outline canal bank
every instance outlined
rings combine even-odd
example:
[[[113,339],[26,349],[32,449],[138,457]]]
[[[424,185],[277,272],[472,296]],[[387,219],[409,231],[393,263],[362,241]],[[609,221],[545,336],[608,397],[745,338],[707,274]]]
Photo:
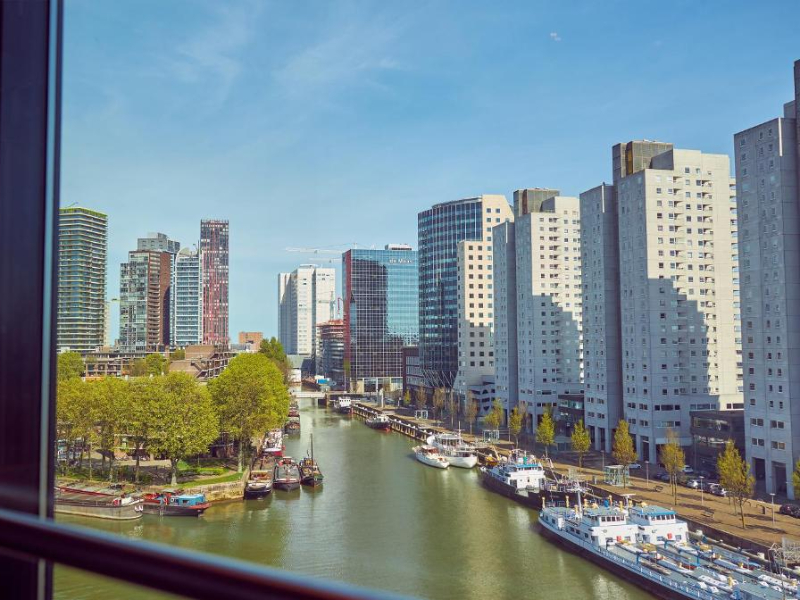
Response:
[[[314,433],[314,449],[325,477],[325,485],[318,491],[275,492],[264,501],[242,501],[215,505],[200,519],[161,518],[149,515],[133,525],[74,519],[59,519],[132,537],[241,558],[287,570],[431,599],[539,598],[553,600],[581,597],[621,600],[650,598],[646,593],[578,557],[556,548],[533,530],[536,513],[481,488],[475,471],[430,469],[414,460],[411,450],[413,440],[394,433],[374,431],[355,418],[342,416],[315,406],[313,402],[301,401],[301,435],[287,437],[287,453],[299,459],[310,449],[309,434]],[[56,575],[56,598],[85,600],[150,598],[157,596],[58,568]]]

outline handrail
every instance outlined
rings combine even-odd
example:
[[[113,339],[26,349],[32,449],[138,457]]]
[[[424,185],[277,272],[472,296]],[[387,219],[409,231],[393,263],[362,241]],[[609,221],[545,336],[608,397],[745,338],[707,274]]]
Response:
[[[197,600],[218,600],[222,598],[235,598],[239,600],[399,600],[404,597],[383,592],[371,591],[344,584],[323,581],[229,558],[176,548],[140,540],[132,540],[107,533],[41,519],[28,514],[0,509],[0,547],[5,549],[162,591]]]

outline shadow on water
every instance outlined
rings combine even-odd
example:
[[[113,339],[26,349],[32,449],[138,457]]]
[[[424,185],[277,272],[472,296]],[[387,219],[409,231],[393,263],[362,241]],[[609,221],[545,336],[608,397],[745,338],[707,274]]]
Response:
[[[437,600],[524,598],[555,600],[589,597],[605,600],[637,600],[650,597],[635,587],[554,546],[532,530],[537,514],[481,487],[476,472],[457,469],[440,470],[418,463],[411,450],[418,443],[397,433],[375,432],[356,418],[340,416],[306,402],[301,403],[301,434],[286,440],[286,452],[294,457],[304,457],[310,447],[310,433],[314,432],[314,453],[326,478],[322,488],[274,492],[264,500],[237,501],[213,506],[201,519],[148,518],[132,525],[86,520],[74,522],[128,536],[245,559],[310,575]],[[56,577],[56,598],[87,600],[138,600],[157,596],[91,576],[59,568]]]

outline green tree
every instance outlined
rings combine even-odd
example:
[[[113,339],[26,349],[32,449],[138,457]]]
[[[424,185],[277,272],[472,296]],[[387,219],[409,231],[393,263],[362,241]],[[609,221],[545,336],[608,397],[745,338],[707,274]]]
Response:
[[[465,416],[469,425],[470,436],[473,431],[473,426],[475,422],[479,412],[479,406],[477,401],[476,401],[472,392],[468,392],[467,397],[467,401],[465,409]]]
[[[498,398],[494,402],[492,407],[484,419],[484,425],[491,430],[498,430],[502,424],[504,412],[502,401]]]
[[[107,456],[109,462],[108,479],[113,480],[115,464],[115,452],[118,445],[117,438],[120,433],[124,408],[127,404],[130,391],[130,385],[128,381],[115,377],[105,377],[92,383],[94,390],[92,400],[94,404],[95,431],[98,445],[103,454],[103,466]]]
[[[133,377],[141,377],[147,375],[147,366],[145,358],[135,358],[132,362],[129,368],[129,375]]]
[[[660,460],[669,476],[673,495],[674,503],[677,504],[678,482],[679,475],[682,474],[685,463],[685,454],[679,443],[677,435],[674,431],[668,429],[667,436],[667,443],[661,447],[660,456]]]
[[[59,379],[57,386],[56,417],[57,445],[57,451],[63,439],[65,449],[68,457],[73,454],[76,437],[76,430],[79,426],[81,414],[84,409],[84,400],[86,384],[79,378]]]
[[[745,526],[745,518],[743,508],[744,501],[752,495],[754,487],[755,479],[750,473],[750,464],[741,457],[732,440],[727,440],[724,452],[717,458],[717,468],[721,484],[734,499],[739,509],[743,530]]]
[[[159,376],[167,373],[168,365],[168,359],[159,353],[150,353],[145,358],[145,375]]]
[[[156,418],[158,408],[163,396],[166,392],[163,377],[156,378],[143,378],[135,379],[130,382],[130,392],[126,397],[122,409],[122,430],[133,444],[135,456],[134,481],[138,483],[140,467],[140,456],[147,448],[158,426]]]
[[[628,471],[627,466],[635,461],[637,456],[629,430],[629,426],[626,420],[620,420],[615,431],[612,449],[612,454],[616,462],[625,467],[623,485],[627,487],[628,481]]]
[[[244,454],[254,437],[260,437],[269,429],[283,426],[288,415],[289,396],[282,374],[274,362],[261,353],[254,354],[241,354],[232,359],[226,369],[216,378],[210,381],[208,386],[221,421],[222,430],[232,436],[239,443],[238,462],[239,473],[243,468]]]
[[[519,435],[523,427],[525,415],[519,408],[519,406],[515,406],[509,415],[508,422],[510,434],[515,437],[515,444],[517,447],[519,443],[518,441]]]
[[[410,391],[407,389],[404,394],[402,399],[402,403],[404,407],[410,407],[412,402],[411,399]]]
[[[290,371],[290,365],[284,349],[280,341],[276,337],[272,337],[268,340],[262,340],[259,349],[259,353],[263,354],[273,361],[283,375],[285,381],[288,380],[288,375]]]
[[[169,363],[176,361],[185,359],[185,349],[180,348],[174,350],[170,352],[169,359]]]
[[[555,424],[552,416],[552,412],[549,408],[544,410],[542,417],[537,426],[536,433],[536,438],[538,442],[544,445],[545,449],[545,456],[548,456],[548,446],[555,444]]]
[[[433,394],[432,404],[434,411],[434,420],[438,419],[437,418],[437,414],[441,418],[441,411],[445,404],[445,400],[446,394],[445,389],[441,387],[436,387]]]
[[[57,355],[57,378],[59,381],[82,377],[84,372],[84,361],[80,354],[76,352],[64,352]]]
[[[421,411],[425,409],[427,404],[427,395],[424,389],[425,388],[417,387],[414,392],[415,405],[416,409]]]
[[[579,469],[582,469],[582,463],[584,455],[590,450],[591,444],[591,439],[589,433],[585,427],[582,419],[578,421],[573,429],[571,436],[571,444],[572,450],[578,454]]]
[[[800,460],[799,458],[794,468],[793,477],[793,485],[795,493],[795,497],[800,497]]]
[[[154,448],[166,455],[170,462],[171,484],[176,486],[178,465],[179,461],[200,453],[206,452],[219,435],[219,421],[210,395],[206,387],[202,386],[189,374],[175,372],[159,378],[158,385],[162,386],[163,393],[158,394],[158,401],[155,413],[158,430],[152,442]]]

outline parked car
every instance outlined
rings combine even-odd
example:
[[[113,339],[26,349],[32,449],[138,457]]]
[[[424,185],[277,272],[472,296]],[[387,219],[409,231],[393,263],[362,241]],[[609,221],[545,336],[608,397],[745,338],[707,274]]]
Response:
[[[694,469],[690,466],[688,465],[684,465],[682,469],[682,472],[685,474],[692,474],[694,473]]]
[[[641,469],[641,465],[638,463],[632,463],[627,465],[629,470],[636,470]]]
[[[687,479],[684,484],[687,487],[691,489],[699,489],[700,485],[700,481],[697,479]]]
[[[656,479],[664,482],[668,482],[670,481],[670,477],[668,473],[664,472],[665,473],[660,473],[655,476]]]
[[[727,497],[727,491],[719,484],[709,484],[709,492],[716,496],[723,497]]]
[[[800,505],[792,504],[785,504],[780,506],[779,513],[791,516],[795,518],[800,518]]]

